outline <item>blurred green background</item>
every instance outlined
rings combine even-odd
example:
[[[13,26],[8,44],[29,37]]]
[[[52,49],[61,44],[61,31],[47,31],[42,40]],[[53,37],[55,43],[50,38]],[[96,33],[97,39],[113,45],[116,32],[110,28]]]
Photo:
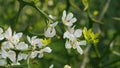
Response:
[[[34,8],[32,6],[26,5],[22,2],[28,3],[32,3],[42,11],[43,11],[48,15],[50,14],[54,16],[56,21],[59,21],[59,23],[62,23],[61,19],[63,10],[67,10],[68,12],[72,12],[77,19],[78,19],[76,23],[76,28],[83,28],[85,25],[87,28],[91,28],[95,31],[93,32],[100,32],[101,34],[99,38],[100,39],[98,44],[96,45],[100,53],[101,57],[97,57],[93,47],[90,48],[87,54],[80,55],[74,50],[73,49],[71,53],[68,53],[64,45],[65,41],[66,40],[62,39],[62,33],[63,34],[59,27],[57,27],[57,30],[60,32],[56,34],[61,37],[61,38],[53,41],[49,45],[53,50],[51,54],[45,54],[45,57],[38,59],[31,60],[31,64],[32,68],[47,68],[52,64],[54,64],[54,68],[63,68],[63,66],[67,64],[71,66],[73,68],[82,68],[83,64],[83,59],[86,58],[86,66],[83,68],[120,68],[120,0],[88,0],[89,7],[88,8],[85,12],[84,10],[84,6],[82,2],[82,0],[0,0],[0,26],[6,29],[10,26],[16,31],[21,31],[25,34],[34,35],[36,35],[43,38],[44,29],[46,28],[46,18],[41,14]],[[84,50],[89,46],[82,46],[83,50]],[[20,6],[24,6],[19,13]]]

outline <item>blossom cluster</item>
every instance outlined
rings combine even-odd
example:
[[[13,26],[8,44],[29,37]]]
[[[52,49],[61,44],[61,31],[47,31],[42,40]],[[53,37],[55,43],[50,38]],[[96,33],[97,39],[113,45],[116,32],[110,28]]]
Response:
[[[37,57],[40,58],[42,58],[44,56],[44,52],[51,53],[52,51],[52,49],[48,46],[47,46],[49,43],[50,38],[53,38],[56,34],[57,32],[55,28],[59,23],[58,21],[55,22],[46,24],[48,25],[46,29],[45,30],[44,34],[45,38],[43,39],[44,38],[39,38],[36,36],[31,36],[27,35],[24,37],[28,40],[26,41],[22,40],[21,38],[23,37],[23,33],[21,32],[18,33],[12,30],[10,26],[7,30],[4,31],[0,26],[0,41],[1,45],[0,50],[0,66],[11,65],[19,65],[21,64],[20,61],[25,60],[33,59]],[[87,31],[87,29],[84,30],[80,29],[76,29],[74,24],[77,20],[77,18],[73,16],[73,13],[68,13],[68,15],[64,9],[62,17],[62,23],[66,28],[65,27],[65,32],[63,34],[63,39],[67,40],[66,41],[65,44],[65,48],[69,50],[69,49],[74,48],[72,49],[76,49],[79,54],[83,54],[83,51],[81,47],[79,46],[83,45],[87,45],[86,44],[86,40],[84,40],[80,39],[84,33],[85,39],[89,39],[87,41],[88,41],[92,38],[92,41],[97,42],[95,41],[96,37],[93,38],[93,35],[95,34],[92,33],[92,36],[90,35],[88,36],[87,33],[88,32],[90,32],[91,34],[91,31]],[[63,67],[66,68],[71,68],[71,67],[67,65],[67,66]],[[51,65],[50,68],[53,68],[53,65]],[[50,18],[52,17],[50,16],[49,16]],[[90,36],[90,38],[88,38],[89,36]],[[47,38],[48,40],[46,40]],[[52,18],[53,20],[53,17]]]
[[[84,40],[80,40],[79,42],[79,39],[82,35],[82,29],[75,29],[75,25],[73,25],[77,20],[74,16],[73,18],[73,13],[70,13],[66,14],[66,11],[63,11],[62,20],[63,24],[68,27],[67,28],[67,29],[63,36],[64,39],[66,39],[65,47],[68,49],[74,48],[72,49],[77,49],[78,53],[83,54],[83,50],[81,49],[80,45],[86,45],[86,41]]]
[[[27,60],[29,58],[34,59],[35,57],[42,58],[44,56],[44,52],[51,53],[52,49],[51,48],[46,45],[48,44],[43,43],[44,41],[44,39],[37,38],[37,36],[35,36],[31,37],[27,35],[27,41],[30,43],[27,43],[23,41],[21,41],[22,36],[23,34],[22,32],[16,33],[15,31],[13,32],[10,26],[6,31],[2,31],[4,30],[1,28],[0,29],[0,40],[3,41],[1,45],[0,56],[0,66],[3,65],[1,66],[8,65],[20,65],[20,62],[18,61]],[[6,61],[9,60],[9,62]]]

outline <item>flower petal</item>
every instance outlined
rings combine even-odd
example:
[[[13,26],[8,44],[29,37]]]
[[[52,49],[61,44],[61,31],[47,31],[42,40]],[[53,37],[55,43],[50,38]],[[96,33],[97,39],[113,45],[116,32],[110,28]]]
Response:
[[[69,41],[67,40],[65,44],[65,46],[68,50],[69,49],[72,47]]]
[[[76,18],[72,18],[70,21],[70,23],[74,23],[78,20]]]
[[[75,29],[74,35],[77,37],[81,37],[82,33],[82,30],[81,29],[77,29],[76,31]]]
[[[81,47],[77,46],[77,51],[81,54],[83,54],[83,49],[82,51]]]
[[[31,40],[29,36],[27,36],[27,39],[30,44],[31,42]]]
[[[54,27],[59,23],[57,22],[56,22],[51,25]]]
[[[0,30],[0,34],[3,33],[3,29],[1,27]]]
[[[67,38],[72,41],[76,39],[75,36],[68,31],[67,30],[64,34],[63,38]]]
[[[62,21],[64,21],[66,17],[66,11],[64,9],[62,17]]]
[[[10,38],[11,40],[12,35],[12,31],[10,27],[5,31],[5,38],[9,40]]]
[[[26,43],[22,42],[20,42],[17,46],[16,44],[16,49],[21,50],[27,50],[28,49],[28,45]]]
[[[56,31],[54,27],[50,28],[52,27],[48,27],[46,31],[45,32],[45,36],[48,37],[54,37],[56,35]]]
[[[13,63],[16,62],[16,53],[14,51],[10,50],[9,52],[8,50],[8,57]]]
[[[7,49],[9,49],[14,48],[13,44],[9,41],[6,41],[2,43],[2,48]]]
[[[5,66],[7,63],[4,59],[0,59],[0,66]]]
[[[1,54],[2,58],[5,58],[5,60],[8,56],[7,50],[6,52],[2,47],[2,51]]]
[[[31,57],[32,59],[36,57],[38,53],[38,51],[35,51],[31,53]]]
[[[23,60],[23,59],[26,60],[28,55],[26,54],[20,53],[18,56],[18,61]]]
[[[14,32],[13,38],[13,42],[15,45],[20,41],[18,40],[22,37],[22,33],[18,33]]]
[[[0,40],[3,40],[4,39],[4,35],[1,33],[3,33],[3,29],[1,27],[0,30]]]
[[[2,34],[0,34],[0,40],[3,40],[4,39],[4,35]]]
[[[49,47],[47,47],[43,49],[43,52],[46,52],[51,53],[52,51],[53,50]]]
[[[39,53],[38,57],[41,58],[44,56],[43,53]]]
[[[86,41],[84,40],[82,41],[81,42],[80,40],[79,45],[86,45]]]
[[[53,68],[54,65],[52,63],[49,67],[49,68]]]
[[[69,13],[66,18],[66,20],[68,20],[72,19],[73,15],[73,13]]]

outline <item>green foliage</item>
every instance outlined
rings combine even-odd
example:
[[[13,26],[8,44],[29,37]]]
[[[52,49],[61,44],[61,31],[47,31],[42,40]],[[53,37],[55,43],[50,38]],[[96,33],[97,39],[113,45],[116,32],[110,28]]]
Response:
[[[55,64],[53,68],[62,68],[67,64],[71,66],[71,68],[119,68],[120,66],[120,27],[120,0],[0,0],[0,27],[7,29],[11,25],[12,29],[18,32],[20,31],[27,35],[33,36],[34,35],[38,36],[40,38],[44,38],[44,30],[50,21],[50,23],[57,21],[55,20],[59,21],[59,26],[56,27],[57,31],[57,36],[56,34],[55,38],[44,40],[43,42],[49,45],[53,51],[49,54],[45,53],[44,57],[40,59],[41,58],[30,59],[30,64],[31,68],[48,68],[51,64]],[[74,16],[78,19],[77,20],[76,24],[75,22],[76,28],[80,28],[87,27],[83,29],[83,34],[85,39],[89,42],[91,42],[86,46],[81,46],[84,51],[83,55],[78,54],[76,50],[67,50],[65,47],[65,39],[63,39],[63,34],[65,30],[61,20],[63,10],[67,10],[67,12],[73,12]],[[6,67],[0,66],[0,68],[28,68],[27,62],[21,61],[23,64],[19,66],[10,66]],[[53,15],[56,19],[50,19],[52,18],[48,17],[49,14]],[[0,41],[0,46],[2,46],[1,43],[3,41]]]

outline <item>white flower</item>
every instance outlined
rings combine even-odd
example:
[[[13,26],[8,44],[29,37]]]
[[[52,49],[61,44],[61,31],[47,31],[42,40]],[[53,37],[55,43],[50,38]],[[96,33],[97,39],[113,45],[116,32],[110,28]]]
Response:
[[[16,44],[16,49],[21,50],[27,50],[28,49],[28,45],[26,43],[22,42],[20,42],[20,44],[19,42],[17,46]]]
[[[37,38],[37,36],[34,36],[30,38],[31,37],[27,36],[27,39],[29,43],[33,46],[33,50],[34,49],[38,46],[40,48],[41,48],[43,44],[42,45],[41,39]]]
[[[80,46],[82,45],[86,45],[86,41],[84,40],[79,42],[76,40],[77,41],[72,41],[68,40],[70,41],[67,40],[65,44],[66,49],[72,49],[70,48],[77,49],[78,53],[83,54],[83,51]]]
[[[65,9],[63,12],[62,19],[63,24],[69,27],[73,25],[73,22],[74,24],[77,20],[75,17],[74,18],[72,13],[66,14],[66,13]]]
[[[79,29],[74,30],[74,26],[73,28],[70,28],[69,31],[66,31],[63,36],[63,38],[67,38],[71,40],[72,41],[77,39],[75,38],[77,38],[81,37],[82,33],[82,31],[83,30]]]
[[[5,66],[7,63],[4,59],[0,59],[0,66]]]
[[[44,34],[46,38],[47,37],[54,37],[56,35],[56,31],[54,27],[59,23],[57,22],[50,24],[49,25],[47,29]]]
[[[12,43],[12,44],[16,45],[19,41],[19,39],[22,37],[22,33],[18,33],[14,32],[13,36],[12,33],[12,31],[10,27],[5,31],[5,33],[4,34],[6,39]]]
[[[11,65],[19,65],[21,64],[17,61],[24,60],[22,59],[26,60],[28,55],[23,53],[19,53],[17,57],[16,56],[16,52],[11,50],[7,51],[3,49],[2,49],[1,53],[1,57],[5,59],[7,58],[11,60],[12,61]]]
[[[3,30],[4,29],[0,28],[0,40],[3,40],[4,39]]]
[[[83,41],[78,41],[77,38],[81,37],[82,33],[82,31],[83,30],[79,29],[74,30],[74,26],[73,28],[69,28],[69,31],[66,31],[64,34],[63,38],[67,38],[67,40],[65,44],[65,47],[68,49],[72,49],[70,48],[77,49],[77,51],[81,54],[83,54],[83,50],[81,49],[80,45],[86,45],[86,41],[82,40]]]
[[[34,51],[31,53],[31,57],[32,59],[36,57],[38,55],[39,58],[41,58],[45,55],[43,55],[44,52],[51,53],[51,51],[52,51],[50,47],[46,47],[44,48],[39,51]]]

